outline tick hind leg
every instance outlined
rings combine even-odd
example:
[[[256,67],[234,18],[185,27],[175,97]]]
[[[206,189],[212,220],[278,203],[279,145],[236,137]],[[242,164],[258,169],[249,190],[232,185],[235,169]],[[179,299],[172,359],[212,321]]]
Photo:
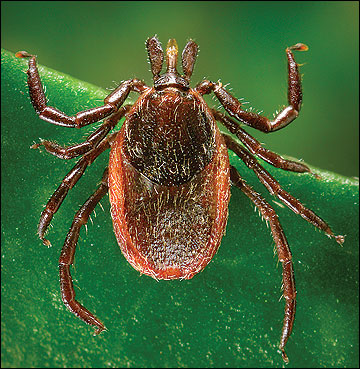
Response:
[[[227,147],[243,160],[243,161],[249,168],[253,170],[261,182],[271,194],[279,198],[287,207],[313,225],[326,233],[330,237],[334,238],[341,245],[344,241],[344,237],[340,235],[335,236],[329,225],[324,220],[318,216],[311,210],[307,208],[298,200],[283,189],[280,185],[257,161],[254,156],[239,144],[229,135],[223,134]]]
[[[86,224],[91,213],[95,207],[108,191],[108,168],[105,169],[101,183],[97,190],[92,194],[75,215],[74,220],[69,231],[62,249],[59,261],[60,281],[62,299],[66,307],[75,315],[88,324],[96,327],[95,335],[106,329],[102,322],[76,300],[75,295],[72,278],[70,272],[70,265],[73,264],[75,252],[79,236],[81,227]]]
[[[285,351],[285,346],[292,331],[295,316],[296,300],[296,293],[294,273],[291,252],[286,238],[275,211],[263,197],[252,189],[241,177],[235,167],[231,166],[230,171],[230,176],[232,183],[243,191],[255,205],[259,210],[265,220],[269,222],[271,230],[272,236],[276,244],[276,248],[279,261],[282,263],[283,289],[283,295],[285,299],[285,309],[283,325],[280,343],[279,347],[282,353],[283,360],[287,362],[289,361]]]

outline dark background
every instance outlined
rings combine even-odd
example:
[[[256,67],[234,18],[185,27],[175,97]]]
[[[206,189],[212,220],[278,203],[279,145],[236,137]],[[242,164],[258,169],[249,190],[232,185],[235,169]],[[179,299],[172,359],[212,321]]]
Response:
[[[204,77],[215,81],[219,79],[230,87],[235,96],[249,102],[244,106],[262,110],[269,117],[286,102],[287,89],[285,47],[300,42],[308,44],[310,49],[305,53],[296,53],[297,62],[302,64],[304,99],[301,114],[292,125],[280,131],[268,135],[249,130],[253,134],[271,150],[302,159],[315,166],[349,176],[358,176],[358,2],[164,2],[6,2],[2,3],[2,47],[11,51],[25,50],[38,55],[39,63],[104,88],[113,88],[122,80],[137,77],[151,84],[151,76],[144,44],[148,37],[157,34],[165,49],[168,38],[176,38],[181,50],[190,37],[200,45],[200,51],[192,80],[193,86]],[[210,103],[217,106],[219,102],[208,99]]]

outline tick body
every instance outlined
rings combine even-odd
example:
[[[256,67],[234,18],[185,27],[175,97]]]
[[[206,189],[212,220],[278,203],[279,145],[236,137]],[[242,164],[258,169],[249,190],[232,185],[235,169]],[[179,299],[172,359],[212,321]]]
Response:
[[[109,192],[115,233],[122,252],[133,267],[143,273],[158,279],[191,278],[208,264],[219,247],[227,221],[230,181],[229,163],[227,148],[210,111],[200,95],[194,91],[183,92],[177,87],[166,87],[160,90],[149,89],[130,111],[125,122],[112,146],[109,168]]]
[[[286,48],[288,63],[288,105],[271,120],[261,115],[243,110],[241,103],[220,84],[205,80],[191,89],[190,83],[198,48],[194,41],[188,41],[182,53],[182,76],[177,70],[178,47],[174,39],[169,40],[166,51],[166,71],[162,73],[164,52],[156,36],[146,42],[154,83],[152,87],[136,79],[125,81],[104,99],[104,105],[69,116],[53,107],[48,106],[37,69],[35,56],[21,50],[15,56],[29,58],[28,83],[31,101],[40,118],[50,123],[77,129],[103,119],[103,124],[82,143],[64,148],[51,141],[41,141],[32,148],[44,146],[47,151],[63,159],[80,158],[49,200],[40,218],[38,233],[44,244],[50,246],[44,235],[54,215],[70,190],[78,181],[88,166],[104,151],[111,148],[109,166],[105,170],[101,183],[76,214],[63,246],[59,261],[61,293],[63,301],[68,309],[86,323],[94,326],[97,334],[106,329],[102,322],[76,300],[70,270],[73,261],[80,230],[99,201],[109,192],[114,231],[123,254],[135,269],[156,279],[190,279],[204,268],[210,262],[220,245],[226,226],[230,193],[230,183],[237,187],[253,202],[270,226],[282,270],[285,311],[279,348],[284,361],[288,362],[285,346],[291,333],[295,317],[296,291],[291,251],[275,211],[263,197],[252,189],[229,162],[228,149],[232,150],[256,174],[267,190],[292,210],[341,244],[345,238],[335,235],[325,221],[284,190],[280,185],[257,161],[257,156],[280,169],[297,172],[311,172],[305,164],[287,160],[264,148],[240,126],[239,122],[264,132],[271,132],[285,127],[298,116],[302,102],[301,79],[292,50],[304,51],[308,49],[303,43]],[[228,114],[210,108],[204,101],[202,95],[214,93]],[[131,91],[141,94],[133,106],[123,104]],[[241,144],[229,135],[220,133],[217,122],[223,125],[240,140]],[[125,121],[120,131],[109,133],[124,116]]]

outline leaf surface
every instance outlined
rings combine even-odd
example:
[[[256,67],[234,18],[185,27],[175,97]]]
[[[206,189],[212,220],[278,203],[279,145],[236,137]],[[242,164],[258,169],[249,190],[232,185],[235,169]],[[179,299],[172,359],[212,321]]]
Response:
[[[29,99],[26,78],[27,61],[18,59],[10,52],[2,50],[2,366],[7,367],[276,367],[284,365],[277,349],[282,325],[284,304],[281,295],[281,269],[273,252],[274,243],[266,225],[254,210],[253,204],[236,188],[232,188],[227,231],[219,250],[208,267],[191,280],[157,281],[137,273],[122,256],[113,233],[108,198],[101,201],[104,211],[98,206],[87,231],[82,230],[72,273],[78,300],[99,317],[109,330],[94,338],[91,328],[69,313],[62,303],[59,289],[58,260],[62,245],[75,213],[97,186],[108,160],[108,152],[98,158],[71,191],[53,220],[48,236],[53,245],[50,249],[43,246],[36,234],[38,220],[44,205],[77,160],[64,161],[29,147],[41,137],[67,145],[82,142],[95,127],[88,127],[80,130],[57,127],[40,120],[34,111]],[[312,168],[322,179],[317,179],[311,175],[286,172],[264,164],[265,168],[277,179],[284,188],[328,222],[336,234],[347,235],[342,247],[270,196],[254,174],[230,152],[230,161],[248,182],[270,202],[278,214],[292,251],[297,285],[297,312],[293,333],[287,345],[290,367],[355,367],[359,365],[358,354],[358,184],[356,180],[318,169]],[[40,65],[39,70],[50,104],[69,114],[102,104],[106,91]]]

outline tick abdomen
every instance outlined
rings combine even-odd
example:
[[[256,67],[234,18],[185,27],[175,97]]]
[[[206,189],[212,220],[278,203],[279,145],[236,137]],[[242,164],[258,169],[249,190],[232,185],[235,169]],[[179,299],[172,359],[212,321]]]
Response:
[[[173,185],[159,184],[152,180],[132,163],[130,155],[123,155],[127,147],[127,121],[112,146],[109,168],[109,186],[112,215],[115,233],[122,252],[133,267],[143,273],[158,279],[191,278],[208,264],[219,247],[226,225],[229,196],[229,166],[227,150],[222,137],[216,128],[212,134],[216,143],[211,160],[204,161],[209,153],[208,149],[201,158],[204,164],[202,170],[197,170],[187,182]],[[183,123],[177,120],[178,127],[184,137],[186,130]],[[155,169],[155,164],[144,157],[142,163],[147,162]],[[181,155],[177,152],[177,165],[181,167]],[[201,138],[206,137],[205,132],[194,132]],[[163,160],[166,160],[167,150],[163,154]],[[200,114],[199,111],[189,109],[189,111]],[[173,150],[180,149],[173,144]],[[170,154],[170,160],[176,160]],[[126,198],[121,194],[127,193]],[[148,121],[152,124],[153,120]]]

